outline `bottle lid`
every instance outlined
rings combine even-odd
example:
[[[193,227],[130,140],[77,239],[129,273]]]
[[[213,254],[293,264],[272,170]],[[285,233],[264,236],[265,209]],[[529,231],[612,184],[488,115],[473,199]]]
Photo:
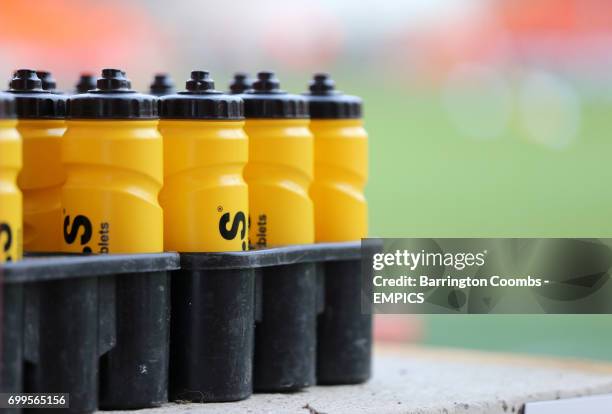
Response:
[[[17,118],[42,119],[63,119],[66,115],[66,104],[67,100],[65,96],[43,89],[43,82],[37,75],[36,71],[29,69],[18,69],[14,74],[12,79],[9,84],[9,92],[15,95]]]
[[[116,69],[103,69],[101,77],[97,79],[96,88],[85,93],[72,96],[69,101],[69,117],[80,119],[158,119],[158,98],[151,95],[141,94],[131,89],[131,83],[122,70]]]
[[[235,74],[233,79],[229,86],[230,90],[229,91],[230,94],[239,94],[243,93],[252,88],[253,79],[249,78],[248,73],[239,72]]]
[[[259,72],[256,79],[253,83],[251,88],[241,95],[245,103],[245,114],[246,118],[269,118],[292,119],[305,119],[309,118],[308,102],[305,97],[298,95],[290,94],[280,89],[280,83],[273,72]]]
[[[243,100],[238,96],[232,96],[221,92],[214,89],[214,82],[208,71],[192,71],[190,79],[186,83],[186,89],[175,94],[163,96],[160,102],[160,116],[164,119],[194,119],[217,120],[240,120],[244,119],[244,109]]]
[[[41,79],[42,83],[42,89],[53,93],[61,93],[56,89],[57,87],[57,83],[50,71],[36,71],[37,76]]]
[[[78,82],[75,87],[76,89],[76,93],[85,93],[96,88],[97,78],[91,74],[87,73],[83,73],[80,77]]]
[[[335,83],[328,74],[322,73],[314,74],[313,80],[310,82],[309,91],[303,95],[308,98],[310,110],[311,119],[353,119],[362,117],[362,99],[356,96],[346,95],[335,89]]]
[[[155,75],[153,83],[150,86],[150,94],[156,96],[162,96],[172,94],[175,92],[175,87],[174,83],[172,79],[168,74],[164,73],[160,73]]]
[[[12,119],[16,117],[16,105],[14,96],[11,94],[3,92],[0,92],[0,119]]]

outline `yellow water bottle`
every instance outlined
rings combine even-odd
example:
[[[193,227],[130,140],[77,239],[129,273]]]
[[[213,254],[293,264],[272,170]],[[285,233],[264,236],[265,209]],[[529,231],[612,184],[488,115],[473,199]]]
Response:
[[[0,92],[0,263],[20,260],[22,253],[22,195],[17,185],[17,176],[22,164],[22,152],[20,136],[16,128],[17,124],[15,104],[15,100],[12,95]]]
[[[150,95],[139,94],[129,88],[129,81],[119,69],[104,69],[95,89],[85,94],[74,95],[70,98],[67,128],[64,138],[62,156],[67,173],[67,179],[61,193],[62,207],[63,251],[78,253],[150,253],[163,251],[163,214],[158,202],[158,195],[163,183],[163,155],[162,138],[158,131],[158,99]]]
[[[249,141],[249,160],[245,170],[245,178],[249,188],[250,229],[249,236],[252,247],[259,248],[295,244],[314,243],[314,228],[313,205],[308,193],[313,176],[313,137],[308,128],[309,123],[308,106],[306,99],[302,96],[290,94],[280,89],[279,81],[272,72],[260,72],[253,83],[252,88],[241,95],[244,100],[246,121],[245,128]]]
[[[248,189],[243,177],[243,170],[248,158],[248,140],[243,128],[244,124],[243,100],[239,97],[228,95],[215,90],[213,81],[206,71],[193,71],[184,91],[162,97],[160,105],[160,122],[159,129],[164,139],[164,186],[160,195],[160,202],[164,210],[165,228],[164,226],[165,250],[184,252],[210,252],[247,250],[248,210]]]
[[[14,95],[16,100],[18,123],[17,128],[22,138],[23,152],[23,166],[18,178],[18,184],[23,194],[23,247],[25,251],[38,252],[58,252],[61,248],[61,233],[59,225],[61,218],[60,192],[66,176],[61,161],[61,148],[62,136],[65,130],[66,97],[43,89],[43,83],[34,70],[22,69],[15,72],[8,91]]]
[[[315,220],[315,241],[320,242],[330,242],[353,241],[367,237],[368,230],[367,205],[364,195],[364,189],[368,174],[368,136],[363,126],[362,111],[362,100],[357,97],[343,94],[335,90],[334,81],[326,74],[316,74],[310,85],[310,92],[304,95],[308,98],[311,118],[310,128],[314,136],[314,179],[310,192],[314,204]]]

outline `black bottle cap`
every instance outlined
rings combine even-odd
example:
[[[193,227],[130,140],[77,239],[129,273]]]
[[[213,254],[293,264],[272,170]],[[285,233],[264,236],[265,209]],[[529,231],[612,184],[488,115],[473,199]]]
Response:
[[[164,73],[160,73],[155,75],[153,83],[150,86],[150,91],[151,95],[162,96],[172,94],[175,92],[175,87],[174,83],[169,75]]]
[[[303,95],[308,98],[310,110],[311,119],[357,119],[362,117],[362,99],[356,96],[346,95],[335,89],[335,83],[328,74],[323,73],[319,73],[314,75],[309,87],[309,91]]]
[[[356,96],[346,95],[335,89],[335,83],[327,73],[318,73],[314,75],[309,87],[309,92],[304,94],[308,97],[312,119],[333,119],[362,118],[362,99]]]
[[[214,82],[207,71],[191,71],[191,77],[186,83],[186,90],[170,95],[162,96],[160,103],[160,115],[162,119],[194,119],[217,120],[240,120],[244,119],[244,107],[243,100],[238,96],[228,95],[214,89]]]
[[[81,74],[78,82],[75,87],[76,87],[76,93],[85,93],[96,88],[97,78],[91,74]]]
[[[8,93],[0,92],[0,119],[11,119],[16,118],[16,106],[15,99],[13,95]]]
[[[85,93],[72,96],[69,101],[69,117],[80,119],[158,119],[158,98],[151,95],[141,94],[131,89],[131,83],[122,70],[116,69],[103,69],[101,77],[96,82],[97,88]]]
[[[252,83],[252,88],[241,95],[245,102],[245,114],[246,118],[269,118],[292,119],[304,119],[309,118],[308,102],[305,97],[298,95],[290,94],[280,89],[280,83],[273,72],[258,72],[256,80]]]
[[[42,89],[53,93],[60,93],[60,92],[56,90],[57,84],[51,73],[52,72],[44,71],[36,71],[37,76],[41,79],[42,85]]]
[[[239,72],[235,74],[233,79],[229,86],[230,90],[229,91],[230,94],[239,94],[243,93],[252,88],[253,81],[249,77],[247,73]]]
[[[63,119],[66,115],[66,97],[43,89],[43,82],[37,75],[36,71],[29,69],[19,69],[14,73],[13,78],[10,82],[8,92],[15,94],[17,118],[42,119]]]

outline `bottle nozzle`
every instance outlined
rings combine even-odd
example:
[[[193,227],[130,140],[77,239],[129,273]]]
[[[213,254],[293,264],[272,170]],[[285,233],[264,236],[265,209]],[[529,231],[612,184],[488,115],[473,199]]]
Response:
[[[207,71],[191,71],[191,77],[186,83],[186,91],[210,91],[214,90],[214,80],[210,77],[210,73]]]
[[[262,71],[257,74],[257,79],[252,85],[252,89],[257,92],[263,93],[276,92],[280,90],[280,83],[278,79],[273,72],[267,71]]]
[[[326,95],[335,90],[335,83],[327,73],[317,73],[313,76],[313,80],[310,82],[309,88],[310,92],[314,95]]]
[[[96,88],[96,84],[97,78],[95,77],[91,74],[81,74],[81,75],[77,84],[76,85],[76,91],[79,93],[85,93]]]
[[[107,69],[102,69],[102,77],[97,80],[97,89],[104,91],[111,91],[118,90],[129,91],[131,87],[131,82],[127,78],[125,72],[119,69]]]
[[[153,82],[150,86],[150,90],[151,94],[158,96],[168,95],[174,92],[174,83],[169,75],[165,73],[159,73],[155,75]]]
[[[56,90],[56,81],[53,77],[51,73],[47,71],[37,71],[37,76],[41,79],[42,85],[42,89],[48,91],[52,92]]]
[[[244,92],[252,88],[253,81],[249,77],[247,73],[239,72],[234,75],[234,79],[230,84],[230,89],[231,93],[235,94],[239,94]]]
[[[13,78],[10,82],[9,86],[11,91],[34,91],[38,92],[42,91],[42,81],[37,75],[36,70],[26,69],[20,69],[14,72]]]

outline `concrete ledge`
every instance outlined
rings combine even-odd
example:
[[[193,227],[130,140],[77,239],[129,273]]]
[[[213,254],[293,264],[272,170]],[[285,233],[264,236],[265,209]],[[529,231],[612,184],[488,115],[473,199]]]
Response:
[[[121,413],[156,414],[197,413],[253,413],[351,414],[360,413],[391,414],[451,414],[458,413],[481,414],[520,414],[525,402],[540,401],[612,393],[612,364],[462,351],[415,348],[377,348],[374,365],[375,376],[367,385],[316,387],[296,394],[257,394],[248,400],[235,403],[213,404],[169,404],[160,408]]]

